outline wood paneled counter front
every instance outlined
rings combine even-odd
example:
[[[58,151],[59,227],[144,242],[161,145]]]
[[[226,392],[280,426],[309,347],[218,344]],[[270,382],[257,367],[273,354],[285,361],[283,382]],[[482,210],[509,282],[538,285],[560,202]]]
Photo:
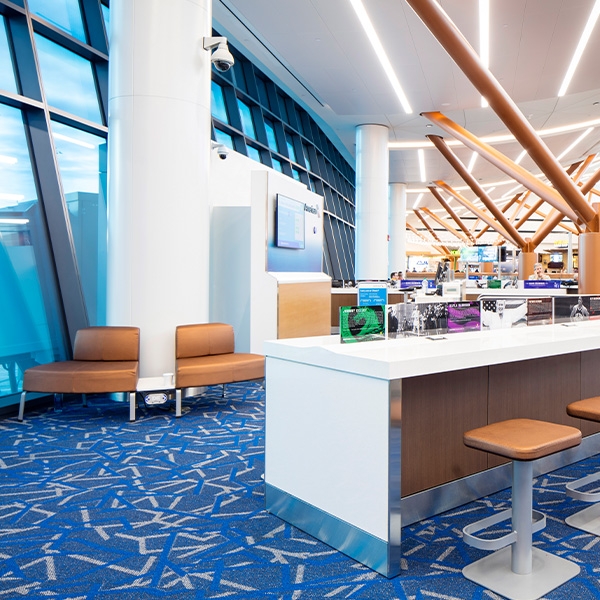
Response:
[[[422,337],[344,345],[334,336],[265,342],[267,391],[266,414],[265,477],[268,510],[389,577],[399,574],[401,526],[510,486],[509,464],[492,470],[503,461],[463,446],[462,432],[497,421],[521,416],[578,426],[587,437],[581,447],[541,461],[536,472],[547,472],[600,451],[598,427],[567,416],[565,409],[568,403],[600,393],[600,320],[582,323],[451,334],[435,340]]]

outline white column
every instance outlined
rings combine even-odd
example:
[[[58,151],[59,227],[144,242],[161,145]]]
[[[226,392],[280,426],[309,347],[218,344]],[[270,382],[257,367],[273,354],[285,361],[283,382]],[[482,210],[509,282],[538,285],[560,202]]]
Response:
[[[392,183],[389,187],[390,200],[389,239],[389,257],[388,272],[402,271],[405,277],[407,268],[406,251],[406,211],[407,199],[406,184],[402,183]]]
[[[206,321],[208,317],[209,261],[209,219],[208,186],[210,155],[210,53],[203,49],[203,37],[211,34],[211,0],[112,0],[111,5],[111,59],[109,65],[109,163],[107,321],[109,325],[135,325],[141,328],[140,376],[148,377],[174,371],[174,337],[176,325]]]
[[[355,278],[359,280],[370,279],[387,280],[388,246],[387,238],[388,228],[388,195],[389,173],[388,130],[384,125],[359,125],[356,130],[356,254]]]

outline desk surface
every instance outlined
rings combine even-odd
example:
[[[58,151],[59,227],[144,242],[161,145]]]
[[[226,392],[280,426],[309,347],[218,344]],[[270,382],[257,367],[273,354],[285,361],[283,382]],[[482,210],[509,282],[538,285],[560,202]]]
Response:
[[[346,344],[342,344],[338,336],[328,336],[271,341],[264,342],[265,356],[386,380],[390,380],[539,358],[600,349],[600,320],[574,324],[521,327],[512,329],[446,334],[436,341],[423,337]]]

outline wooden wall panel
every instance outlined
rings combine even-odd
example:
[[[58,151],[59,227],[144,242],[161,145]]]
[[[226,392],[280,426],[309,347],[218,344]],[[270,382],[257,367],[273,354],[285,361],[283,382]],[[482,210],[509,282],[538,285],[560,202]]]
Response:
[[[331,285],[329,281],[324,282],[280,283],[278,287],[278,339],[313,336],[330,335],[331,331],[330,319],[331,313]]]
[[[528,418],[542,420],[579,427],[581,420],[570,417],[566,414],[566,405],[581,398],[580,353],[489,366],[489,423],[515,418]],[[488,462],[489,467],[508,462],[490,454]]]
[[[600,395],[600,350],[594,350],[581,353],[581,399],[587,398]],[[580,420],[582,433],[584,436],[600,432],[600,424],[584,420]]]
[[[467,430],[485,425],[487,421],[488,368],[484,367],[474,369],[403,379],[402,391],[402,495],[406,496],[483,470],[487,467],[486,454],[463,445],[463,433]]]

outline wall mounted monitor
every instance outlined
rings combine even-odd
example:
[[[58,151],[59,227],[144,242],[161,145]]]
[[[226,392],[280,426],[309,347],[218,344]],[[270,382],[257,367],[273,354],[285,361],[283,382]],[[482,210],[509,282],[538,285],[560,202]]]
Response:
[[[479,247],[461,247],[460,250],[460,260],[464,262],[479,262]]]
[[[480,262],[494,262],[498,261],[498,246],[479,246],[479,256]]]
[[[299,249],[305,249],[305,208],[304,203],[281,194],[277,194],[276,199],[275,234],[275,245],[280,248]]]

